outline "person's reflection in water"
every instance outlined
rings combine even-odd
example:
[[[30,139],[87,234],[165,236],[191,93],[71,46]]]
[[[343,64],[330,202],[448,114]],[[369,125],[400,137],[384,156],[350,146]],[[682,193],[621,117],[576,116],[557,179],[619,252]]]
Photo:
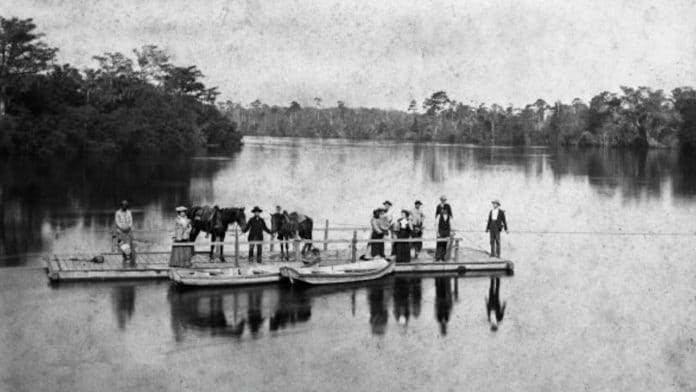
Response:
[[[259,290],[254,290],[248,292],[248,304],[247,317],[252,337],[257,337],[262,324],[265,320],[262,315],[262,311],[263,291]]]
[[[377,335],[385,335],[386,327],[388,320],[388,314],[383,287],[370,287],[367,294],[370,316],[370,322],[372,334]]]
[[[503,319],[506,306],[506,302],[500,303],[499,293],[500,285],[500,277],[491,277],[490,282],[489,295],[486,299],[487,313],[488,320],[492,331],[497,331],[499,324]]]
[[[421,283],[420,279],[398,277],[394,278],[393,297],[394,316],[396,320],[397,324],[401,324],[405,327],[408,323],[410,316],[418,317],[420,313],[421,291]]]
[[[291,326],[297,323],[307,322],[311,317],[311,302],[310,298],[294,286],[279,286],[279,299],[276,310],[269,320],[269,331],[277,331],[285,328],[289,325]]]
[[[447,325],[449,321],[451,312],[453,305],[453,299],[452,290],[450,282],[450,278],[444,277],[435,278],[435,313],[436,319],[440,327],[440,331],[441,335],[447,335]]]
[[[127,323],[131,318],[133,314],[135,305],[135,286],[131,285],[114,287],[112,294],[113,302],[117,323],[119,329],[124,330]]]

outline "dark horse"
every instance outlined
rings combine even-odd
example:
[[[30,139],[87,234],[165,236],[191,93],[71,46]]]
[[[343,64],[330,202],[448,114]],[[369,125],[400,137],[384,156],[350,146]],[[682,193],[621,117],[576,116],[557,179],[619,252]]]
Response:
[[[211,241],[215,242],[218,241],[223,242],[229,225],[235,223],[242,227],[246,226],[246,219],[244,207],[238,208],[220,208],[217,206],[192,206],[187,213],[188,217],[191,221],[192,229],[190,235],[190,241],[194,242],[201,231],[211,234]],[[221,244],[220,249],[220,261],[225,262],[223,248]],[[214,246],[211,246],[210,253],[210,258],[213,259]]]
[[[310,217],[294,212],[288,214],[286,210],[281,214],[273,214],[272,219],[272,232],[277,233],[280,241],[281,257],[289,261],[289,242],[297,237],[304,240],[312,240],[313,222]],[[307,241],[300,252],[303,256],[308,252],[312,250],[312,243]]]

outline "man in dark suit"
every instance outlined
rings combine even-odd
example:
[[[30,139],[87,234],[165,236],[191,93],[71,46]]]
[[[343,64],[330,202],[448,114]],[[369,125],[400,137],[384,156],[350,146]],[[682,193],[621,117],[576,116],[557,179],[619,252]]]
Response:
[[[502,230],[508,231],[508,229],[504,211],[500,207],[500,203],[497,199],[492,201],[493,208],[489,213],[488,221],[486,231],[490,233],[490,238],[491,252],[490,257],[496,257],[500,258],[500,234]]]
[[[447,211],[449,218],[453,218],[453,215],[451,206],[447,203],[447,199],[445,195],[440,196],[440,203],[437,205],[436,210],[436,216],[435,214],[436,224],[439,220],[439,218],[443,211]]]
[[[263,241],[263,232],[270,234],[272,233],[268,228],[264,220],[260,216],[261,210],[257,205],[251,210],[254,216],[249,219],[242,231],[245,232],[249,231],[248,240],[251,241]],[[262,260],[262,244],[257,244],[256,247],[257,251],[256,260],[260,264]],[[254,257],[254,244],[249,244],[249,262],[252,262]]]

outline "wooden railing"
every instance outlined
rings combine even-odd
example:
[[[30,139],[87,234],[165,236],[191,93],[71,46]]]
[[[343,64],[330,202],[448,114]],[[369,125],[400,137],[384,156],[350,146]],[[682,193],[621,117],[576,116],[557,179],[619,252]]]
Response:
[[[393,247],[394,243],[439,242],[446,242],[447,244],[445,260],[457,262],[461,238],[452,236],[448,237],[428,238],[413,237],[409,238],[358,239],[357,230],[353,230],[353,235],[351,239],[336,239],[312,240],[296,238],[291,240],[272,240],[256,241],[240,240],[239,235],[239,231],[234,230],[234,241],[216,241],[203,244],[194,242],[176,242],[172,244],[174,247],[187,246],[234,246],[234,251],[235,265],[239,266],[240,248],[241,245],[255,246],[256,245],[268,245],[270,250],[273,251],[272,246],[277,243],[281,245],[292,244],[296,260],[301,260],[302,257],[301,252],[305,244],[323,244],[324,251],[328,250],[328,244],[350,244],[350,262],[357,262],[358,243],[363,243],[367,245],[377,243],[391,243]],[[328,230],[325,236],[328,237]]]

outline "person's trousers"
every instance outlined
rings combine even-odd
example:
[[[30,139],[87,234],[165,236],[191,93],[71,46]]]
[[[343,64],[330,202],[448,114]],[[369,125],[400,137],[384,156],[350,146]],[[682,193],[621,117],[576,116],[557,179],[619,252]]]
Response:
[[[493,229],[489,231],[490,237],[491,252],[491,256],[496,257],[500,257],[500,230]]]
[[[437,241],[436,247],[435,260],[438,261],[445,261],[447,252],[448,239],[445,238],[445,239]]]
[[[374,243],[372,242],[369,244],[371,248],[371,256],[374,257],[379,256],[384,258],[385,257],[384,252],[384,243]],[[384,238],[384,234],[372,232],[371,237],[371,239],[382,239]]]
[[[248,257],[249,261],[253,261],[254,255],[254,247],[256,247],[256,261],[260,263],[262,259],[262,247],[261,243],[256,245],[249,245],[249,255]]]
[[[418,241],[419,242],[412,242],[412,247],[415,251],[417,253],[421,252],[422,248],[422,242]],[[422,238],[423,234],[423,233],[418,231],[414,231],[412,234],[412,238]]]

